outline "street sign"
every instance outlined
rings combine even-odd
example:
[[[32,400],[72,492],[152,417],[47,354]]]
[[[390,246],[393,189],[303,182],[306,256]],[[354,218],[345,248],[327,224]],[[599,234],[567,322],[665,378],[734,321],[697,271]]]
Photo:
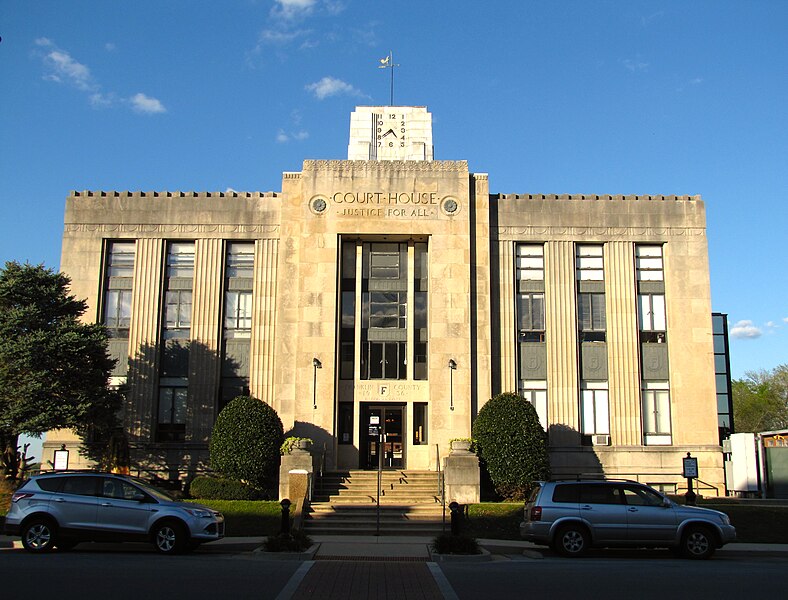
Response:
[[[688,457],[683,458],[683,478],[698,478],[698,465],[697,458],[688,456]]]

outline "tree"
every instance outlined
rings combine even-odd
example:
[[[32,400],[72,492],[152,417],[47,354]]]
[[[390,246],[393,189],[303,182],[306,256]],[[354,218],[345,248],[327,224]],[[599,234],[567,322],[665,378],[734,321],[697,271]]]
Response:
[[[777,430],[788,428],[788,363],[777,367],[771,371],[765,370],[745,372],[745,377],[740,380],[733,380],[732,385],[734,416],[734,428],[736,432],[757,432]]]
[[[229,402],[219,414],[212,432],[209,449],[211,465],[213,469],[230,478],[246,482],[262,490],[271,489],[275,486],[280,459],[280,448],[284,440],[284,431],[282,423],[276,411],[264,402],[249,396],[239,396]]]
[[[477,451],[491,478],[497,492],[504,497],[522,501],[527,496],[535,481],[548,479],[550,474],[549,459],[546,441],[546,434],[539,421],[535,408],[523,398],[513,393],[502,393],[493,398],[482,407],[473,425],[473,436],[476,442]]]
[[[86,303],[69,294],[70,279],[66,275],[38,266],[8,261],[0,271],[0,445],[3,455],[2,474],[5,479],[15,479],[18,475],[21,454],[18,450],[18,438],[20,434],[39,436],[49,430],[61,428],[73,429],[85,440],[99,441],[107,432],[116,428],[120,397],[108,385],[110,374],[115,362],[107,353],[107,332],[101,324],[87,324],[80,321],[87,308]]]

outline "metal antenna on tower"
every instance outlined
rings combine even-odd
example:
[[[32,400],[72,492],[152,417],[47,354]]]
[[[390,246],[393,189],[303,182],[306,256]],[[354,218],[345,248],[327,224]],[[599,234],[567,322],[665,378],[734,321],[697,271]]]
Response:
[[[390,106],[394,106],[394,68],[401,66],[398,64],[394,64],[393,53],[394,52],[390,51],[388,56],[380,59],[380,64],[378,68],[384,69],[389,68],[391,69],[390,88]]]

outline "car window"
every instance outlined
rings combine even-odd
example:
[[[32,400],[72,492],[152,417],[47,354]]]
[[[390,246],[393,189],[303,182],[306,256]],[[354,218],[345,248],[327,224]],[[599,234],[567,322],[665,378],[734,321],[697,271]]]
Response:
[[[623,490],[627,504],[637,506],[662,506],[663,498],[651,490],[638,486],[624,486]]]
[[[580,502],[590,504],[623,504],[623,498],[620,490],[617,486],[606,484],[580,484]]]
[[[43,490],[51,492],[55,492],[59,491],[66,477],[44,477],[36,480],[37,485]]]
[[[62,489],[62,493],[87,496],[93,496],[97,495],[97,483],[100,478],[88,476],[67,476]]]
[[[552,501],[558,503],[579,503],[579,485],[575,484],[560,484],[555,486],[552,497]]]
[[[134,500],[136,495],[137,496],[142,493],[139,489],[129,483],[119,479],[111,478],[103,478],[103,496],[117,499]]]

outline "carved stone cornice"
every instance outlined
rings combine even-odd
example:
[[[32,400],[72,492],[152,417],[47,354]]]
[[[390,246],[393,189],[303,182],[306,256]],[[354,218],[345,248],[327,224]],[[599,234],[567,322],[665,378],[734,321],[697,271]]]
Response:
[[[320,172],[341,173],[345,172],[362,173],[385,173],[405,171],[423,173],[446,172],[468,173],[468,164],[466,160],[450,161],[409,161],[397,160],[387,161],[347,160],[304,160],[303,165],[303,172]]]
[[[138,224],[98,223],[66,223],[64,227],[64,233],[79,233],[88,232],[93,233],[126,234],[132,233],[153,235],[159,234],[269,234],[265,237],[278,237],[280,224],[222,224],[210,223],[190,224],[186,223],[170,224]]]

